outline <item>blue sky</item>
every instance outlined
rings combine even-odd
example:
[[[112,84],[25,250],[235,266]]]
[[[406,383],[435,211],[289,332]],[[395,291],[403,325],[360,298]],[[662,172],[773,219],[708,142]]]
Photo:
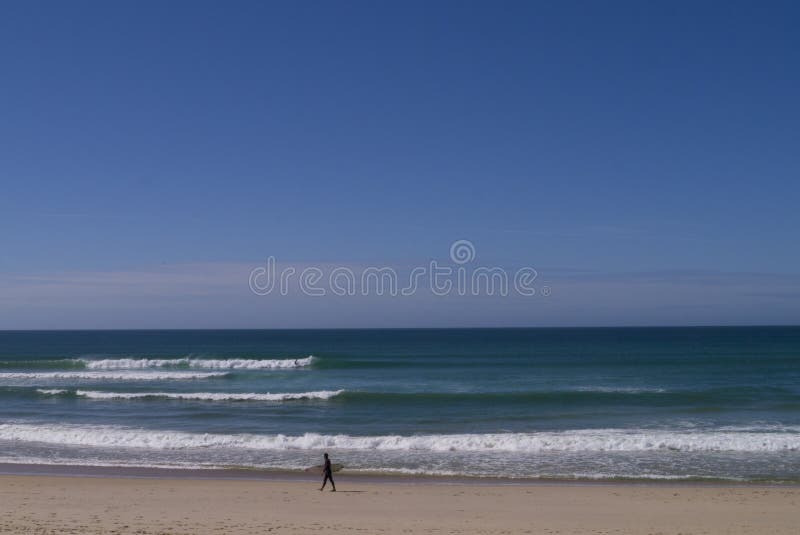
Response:
[[[800,323],[800,250],[797,243],[800,160],[797,127],[800,122],[800,8],[789,2],[451,2],[6,2],[0,9],[0,229],[0,328],[456,326]],[[273,255],[282,265],[395,266],[402,269],[447,257],[451,242],[469,239],[477,250],[476,265],[536,268],[553,295],[533,299],[418,295],[410,298],[255,296],[248,289],[248,272]]]

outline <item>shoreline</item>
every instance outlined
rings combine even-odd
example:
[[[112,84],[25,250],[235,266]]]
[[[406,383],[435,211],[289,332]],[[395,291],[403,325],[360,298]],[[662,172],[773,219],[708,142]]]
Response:
[[[379,484],[504,486],[598,486],[709,487],[715,488],[730,487],[759,488],[800,488],[800,481],[744,480],[699,477],[677,478],[567,478],[529,477],[521,478],[457,475],[406,474],[363,471],[349,472],[345,469],[335,475],[336,479]],[[0,462],[0,476],[89,478],[112,479],[150,479],[173,480],[296,482],[317,482],[321,477],[299,470],[220,467],[206,468],[154,467],[104,465],[50,464],[8,463]]]

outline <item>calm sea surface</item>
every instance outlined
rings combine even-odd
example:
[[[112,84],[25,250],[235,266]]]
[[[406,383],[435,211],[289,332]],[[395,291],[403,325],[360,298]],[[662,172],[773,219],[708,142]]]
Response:
[[[731,479],[765,481],[800,481],[800,327],[749,328],[491,329],[437,330],[141,331],[0,332],[0,462],[99,465],[300,469],[316,463],[324,450],[350,470],[411,473],[556,478]]]

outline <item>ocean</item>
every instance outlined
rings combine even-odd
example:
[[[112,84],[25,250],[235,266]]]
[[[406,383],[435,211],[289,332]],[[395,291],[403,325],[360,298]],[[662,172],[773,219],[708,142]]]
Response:
[[[800,479],[800,327],[695,328],[434,329],[360,330],[0,331],[0,462],[25,464],[297,470],[319,463],[323,451],[351,472],[584,480],[724,480],[797,483]]]

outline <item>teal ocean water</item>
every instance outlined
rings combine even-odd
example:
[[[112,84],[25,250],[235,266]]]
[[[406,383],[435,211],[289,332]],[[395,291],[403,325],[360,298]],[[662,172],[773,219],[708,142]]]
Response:
[[[549,478],[722,479],[795,482],[800,480],[800,327],[751,327],[743,328],[471,329],[458,330],[118,331],[0,332],[0,462],[158,467],[300,469],[316,463],[324,450],[350,470],[394,473]]]

